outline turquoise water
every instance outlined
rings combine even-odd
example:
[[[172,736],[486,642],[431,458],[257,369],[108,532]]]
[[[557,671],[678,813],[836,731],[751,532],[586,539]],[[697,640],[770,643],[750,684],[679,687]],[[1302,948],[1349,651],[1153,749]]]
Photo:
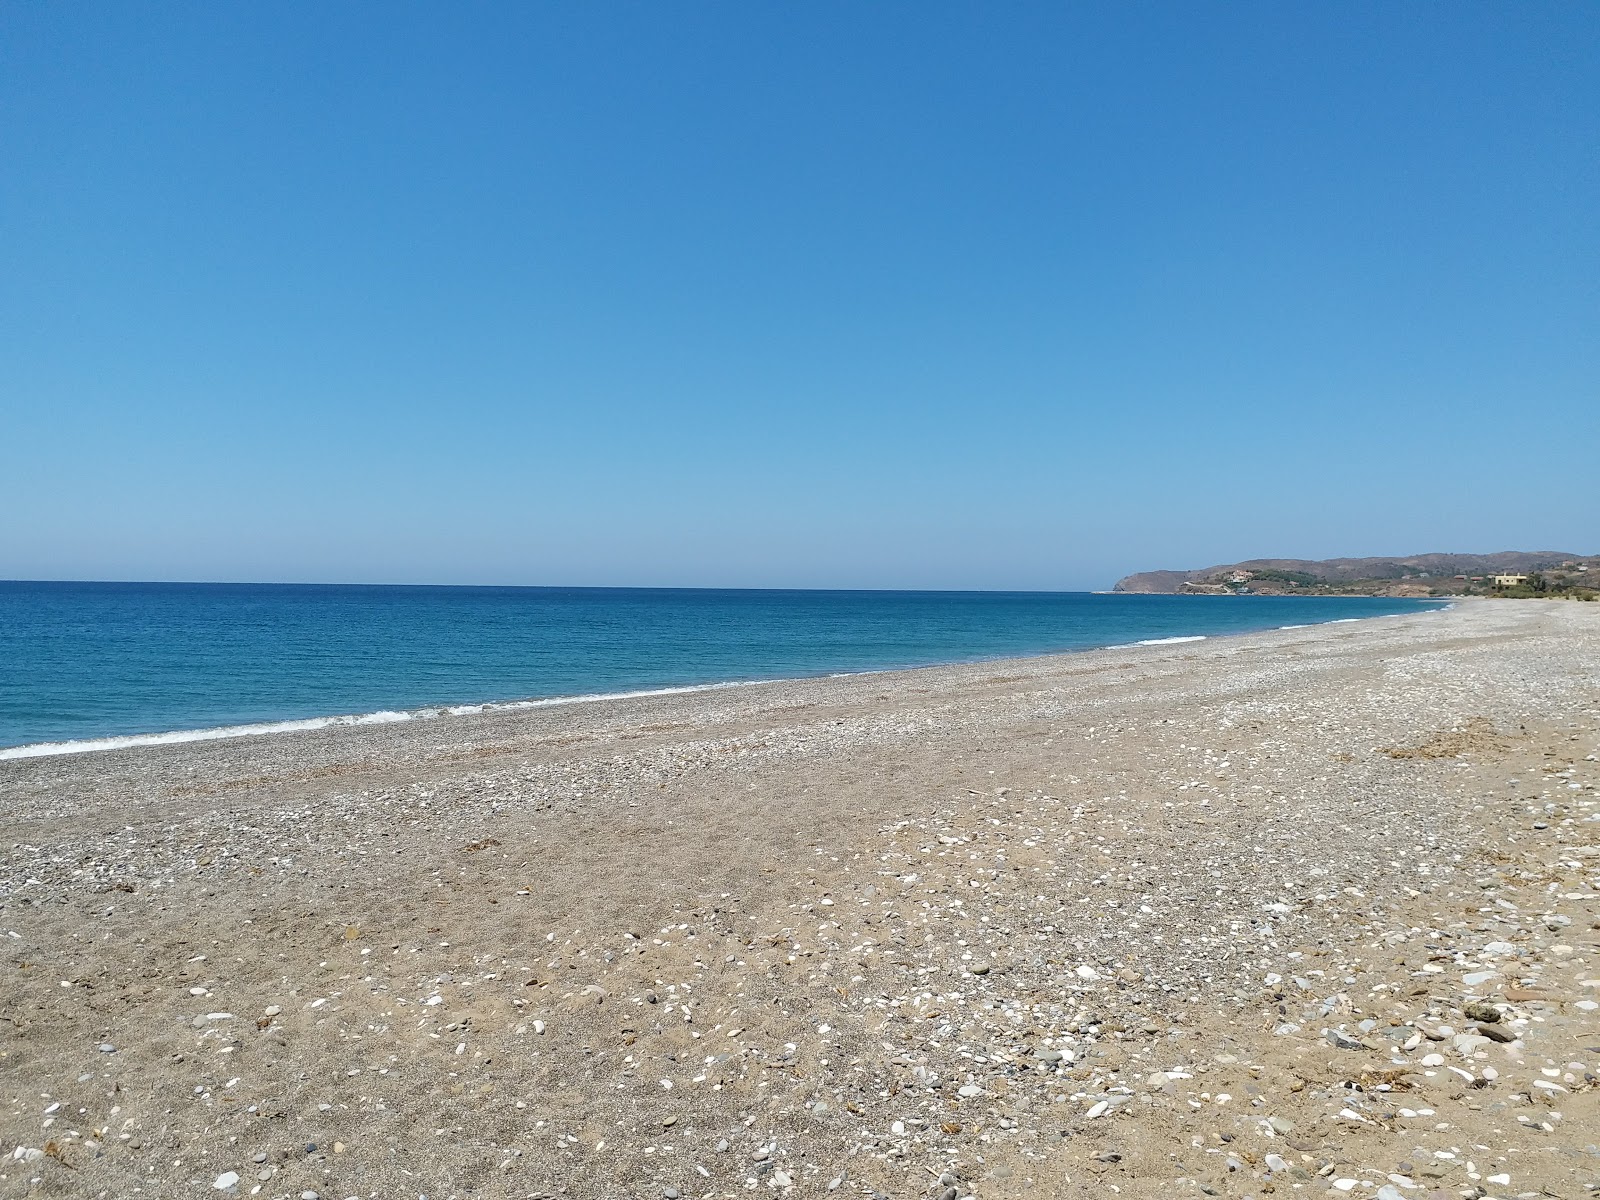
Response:
[[[1083,649],[1175,637],[1207,637],[1299,624],[1420,611],[1427,603],[1361,598],[1215,598],[1054,593],[708,590],[0,582],[0,747],[423,708],[817,675]]]

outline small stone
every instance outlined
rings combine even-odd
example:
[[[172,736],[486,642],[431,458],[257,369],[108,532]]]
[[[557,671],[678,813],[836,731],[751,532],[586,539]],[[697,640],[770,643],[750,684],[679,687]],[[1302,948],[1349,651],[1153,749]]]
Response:
[[[111,1054],[116,1052],[116,1047],[110,1043],[100,1043],[97,1048],[100,1053]]]
[[[680,1195],[679,1191],[674,1187],[668,1186],[663,1188],[663,1194],[664,1200],[679,1200]]]
[[[232,1171],[227,1171],[218,1175],[211,1186],[216,1190],[228,1190],[234,1188],[240,1181],[239,1173]]]
[[[273,1004],[267,1006],[263,1011],[265,1016],[271,1018],[281,1014],[282,1010],[279,1005]]]
[[[1497,1042],[1508,1043],[1516,1039],[1516,1034],[1500,1025],[1496,1024],[1485,1023],[1479,1025],[1480,1032],[1485,1036]]]
[[[980,963],[972,965],[969,969],[972,974],[980,976],[986,975],[990,972],[991,968],[988,964]]]

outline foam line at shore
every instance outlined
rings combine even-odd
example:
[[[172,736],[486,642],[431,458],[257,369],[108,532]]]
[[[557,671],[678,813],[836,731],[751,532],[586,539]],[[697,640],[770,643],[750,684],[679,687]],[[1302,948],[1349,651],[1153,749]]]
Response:
[[[779,680],[740,680],[662,688],[428,707],[411,710],[392,710],[193,729],[30,744],[0,748],[0,761],[70,755],[160,745],[224,740],[337,727],[393,724],[418,720],[662,696],[681,695],[750,686]],[[1208,635],[1181,635],[1102,646],[1085,646],[1070,650],[1043,652],[1049,654],[1156,647],[1208,640]],[[830,673],[826,678],[844,678],[910,668],[886,668]],[[1378,618],[1338,618],[1309,625],[1284,625],[1281,629],[1308,628],[1323,624],[1347,623]],[[957,664],[922,664],[926,666]]]
[[[764,680],[722,682],[689,686],[435,707],[404,711],[388,710],[363,714],[343,715],[57,742],[37,743],[0,749],[0,761],[74,754],[147,746],[231,739],[344,726],[382,725],[452,716],[601,702],[655,696],[687,694],[747,686],[751,686]]]

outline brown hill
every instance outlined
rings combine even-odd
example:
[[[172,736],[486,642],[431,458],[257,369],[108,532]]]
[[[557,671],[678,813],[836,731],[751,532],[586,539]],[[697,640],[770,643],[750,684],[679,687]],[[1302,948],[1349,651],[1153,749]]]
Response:
[[[1501,573],[1521,573],[1557,567],[1564,562],[1592,562],[1600,557],[1553,551],[1507,551],[1488,554],[1431,553],[1402,557],[1345,558],[1326,560],[1258,559],[1185,571],[1163,570],[1136,573],[1119,580],[1112,590],[1124,593],[1171,594],[1202,587],[1227,583],[1234,575],[1247,574],[1263,583],[1281,585],[1285,590],[1338,588],[1361,583],[1407,580],[1448,580],[1458,575],[1477,576]]]

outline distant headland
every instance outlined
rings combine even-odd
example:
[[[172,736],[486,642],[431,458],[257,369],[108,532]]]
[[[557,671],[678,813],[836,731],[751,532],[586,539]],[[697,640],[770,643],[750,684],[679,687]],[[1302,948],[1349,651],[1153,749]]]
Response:
[[[1551,551],[1509,551],[1487,554],[1432,553],[1402,557],[1347,558],[1324,560],[1259,559],[1192,570],[1162,570],[1136,573],[1119,580],[1112,589],[1117,593],[1223,595],[1362,595],[1417,598],[1464,595],[1595,600],[1600,593],[1600,556]]]

